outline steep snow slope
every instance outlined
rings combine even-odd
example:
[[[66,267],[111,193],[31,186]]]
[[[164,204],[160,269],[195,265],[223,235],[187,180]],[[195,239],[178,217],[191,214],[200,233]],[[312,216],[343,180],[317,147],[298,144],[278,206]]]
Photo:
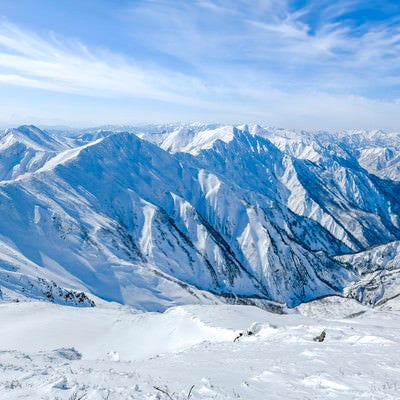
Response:
[[[399,239],[400,187],[396,181],[383,181],[360,166],[352,148],[344,146],[345,136],[338,135],[297,133],[262,128],[207,126],[197,124],[183,127],[132,128],[143,140],[129,132],[95,131],[60,140],[52,137],[32,127],[19,132],[42,149],[47,142],[52,158],[14,176],[10,174],[0,185],[0,211],[4,222],[0,226],[0,278],[3,286],[21,295],[39,297],[53,281],[63,294],[71,290],[92,293],[104,299],[130,304],[145,310],[160,310],[175,304],[265,299],[293,305],[322,296],[344,292],[345,288],[362,278],[357,262],[333,256],[358,251]]]
[[[355,149],[348,144],[352,136],[323,133],[314,134],[303,132],[298,133],[281,130],[275,130],[269,131],[260,127],[254,127],[252,133],[267,137],[281,149],[295,158],[288,163],[288,169],[285,177],[288,186],[295,189],[293,198],[289,198],[288,204],[294,212],[307,216],[316,220],[342,241],[354,250],[361,250],[373,245],[381,244],[393,240],[399,236],[399,204],[397,200],[400,191],[400,186],[395,182],[387,182],[379,179],[370,173],[360,165],[358,159],[354,155]]]
[[[59,152],[66,149],[68,146],[67,140],[58,139],[51,136],[45,132],[33,126],[22,126],[16,129],[9,129],[0,134],[0,180],[8,180],[17,178],[18,176],[27,172],[34,172],[45,164],[49,159],[53,157]]]
[[[346,292],[351,296],[364,303],[372,305],[380,305],[384,304],[390,300],[400,297],[400,242],[396,241],[381,246],[375,247],[364,252],[338,257],[340,261],[348,263],[358,269],[361,279],[353,285],[349,286]]]
[[[342,140],[344,146],[350,149],[353,155],[357,158],[361,165],[371,173],[378,176],[383,179],[387,179],[399,181],[400,167],[400,149],[399,145],[400,141],[400,137],[399,133],[390,133],[379,131],[361,132],[355,131],[348,135],[344,136]]]
[[[386,179],[399,181],[400,165],[400,134],[395,132],[391,133],[379,131],[348,131],[335,133],[321,132],[312,133],[303,131],[296,132],[283,129],[265,128],[258,126],[254,126],[251,131],[254,134],[264,136],[268,138],[279,148],[286,153],[290,154],[299,159],[305,159],[316,162],[321,158],[327,147],[334,146],[341,149],[341,151],[347,153],[357,160],[361,167],[382,179]]]
[[[230,200],[234,205],[231,218],[241,220],[239,244],[234,250],[219,231],[218,221],[212,216],[219,211],[209,207],[216,201],[203,191],[204,172],[189,168],[183,168],[179,162],[166,152],[129,134],[119,134],[82,148],[71,157],[59,156],[60,164],[50,161],[34,175],[28,175],[13,183],[3,184],[0,193],[3,197],[1,204],[3,212],[12,209],[12,221],[0,228],[0,232],[5,242],[11,238],[13,247],[39,266],[62,276],[60,284],[88,290],[101,297],[149,308],[156,294],[152,294],[148,303],[140,304],[143,291],[148,292],[151,283],[144,283],[141,291],[137,284],[145,275],[164,282],[159,275],[219,294],[266,298],[294,303],[321,291],[331,293],[340,288],[347,275],[331,262],[333,271],[332,276],[321,282],[312,265],[327,258],[322,254],[314,254],[298,245],[291,247],[285,243],[276,243],[285,232],[273,226],[260,207],[249,207],[237,192],[230,191]],[[256,240],[261,242],[256,255],[262,251],[261,246],[271,251],[261,260],[254,257],[253,247]],[[288,259],[280,259],[277,251],[285,251]],[[223,189],[219,197],[223,202],[228,189]],[[18,197],[21,201],[11,207],[12,199]],[[121,164],[130,172],[121,174]],[[194,209],[194,199],[202,200]],[[329,275],[321,269],[320,275]],[[292,281],[293,288],[287,284]],[[333,288],[326,282],[331,281]]]

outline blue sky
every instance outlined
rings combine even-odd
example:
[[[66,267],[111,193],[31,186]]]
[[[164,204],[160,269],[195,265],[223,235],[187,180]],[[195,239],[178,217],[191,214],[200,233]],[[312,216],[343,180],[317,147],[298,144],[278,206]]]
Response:
[[[13,126],[24,123],[48,125],[93,126],[103,124],[130,124],[152,122],[185,122],[258,123],[289,128],[310,129],[380,129],[400,131],[400,1],[317,0],[36,0],[0,0],[0,125]]]

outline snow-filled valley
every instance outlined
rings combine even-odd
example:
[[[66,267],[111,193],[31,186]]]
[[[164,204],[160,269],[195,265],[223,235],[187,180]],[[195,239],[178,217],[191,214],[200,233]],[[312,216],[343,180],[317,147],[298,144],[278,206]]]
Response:
[[[385,274],[387,264],[396,257],[400,232],[400,182],[393,178],[396,165],[396,149],[400,144],[399,135],[377,132],[318,133],[294,132],[257,126],[226,126],[192,124],[183,126],[152,126],[70,132],[45,132],[36,127],[26,126],[4,131],[0,136],[0,270],[1,296],[6,302],[30,297],[62,304],[92,305],[89,294],[147,311],[161,311],[175,305],[229,303],[260,304],[273,301],[293,307],[305,301],[333,294],[351,296],[371,305],[397,295],[397,269],[390,268],[390,291],[376,276]],[[368,262],[381,247],[390,246],[390,254],[378,268]]]
[[[81,399],[194,399],[398,399],[400,312],[400,157],[400,134],[379,132],[296,132],[258,126],[230,126],[191,124],[60,131],[45,131],[30,125],[0,132],[0,399],[76,400]],[[323,343],[313,340],[325,329],[326,337]]]
[[[73,308],[41,302],[11,303],[0,305],[1,334],[0,339],[0,398],[10,400],[19,399],[46,400],[83,398],[92,400],[159,399],[243,399],[247,400],[274,399],[398,399],[399,383],[400,308],[394,304],[381,309],[369,309],[350,299],[329,297],[302,305],[286,314],[274,314],[252,306],[219,305],[215,306],[181,306],[171,308],[163,313],[138,313],[127,307],[117,307]],[[326,338],[322,343],[313,339],[326,330]],[[241,331],[243,336],[235,341]]]

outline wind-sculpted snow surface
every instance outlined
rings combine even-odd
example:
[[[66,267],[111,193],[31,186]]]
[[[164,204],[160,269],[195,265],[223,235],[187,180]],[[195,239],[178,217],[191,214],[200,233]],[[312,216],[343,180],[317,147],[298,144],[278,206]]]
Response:
[[[171,308],[164,313],[138,313],[128,307],[74,309],[46,303],[12,303],[0,305],[0,320],[5,321],[0,338],[0,398],[10,400],[28,399],[33,400],[67,400],[80,398],[94,400],[146,400],[187,399],[190,391],[193,400],[258,400],[266,398],[273,400],[323,399],[342,400],[354,399],[397,400],[399,391],[399,361],[398,357],[400,318],[399,309],[390,313],[361,306],[354,300],[331,298],[306,304],[286,315],[273,314],[254,307],[244,306],[188,306]],[[324,329],[327,334],[322,343],[314,340]]]
[[[239,302],[270,305],[272,301],[292,306],[326,295],[349,293],[362,301],[366,299],[348,288],[364,281],[357,261],[336,256],[357,252],[400,239],[400,183],[379,178],[362,166],[354,143],[343,135],[293,133],[258,127],[203,126],[198,125],[136,128],[121,133],[116,130],[81,132],[70,137],[42,132],[36,127],[23,127],[3,133],[0,162],[3,179],[0,183],[0,279],[8,300],[41,296],[40,279],[55,283],[62,293],[70,291],[85,292],[106,300],[132,305],[139,309],[158,311],[174,305],[193,303]],[[23,145],[14,159],[9,158],[10,144],[16,137]],[[56,300],[43,294],[43,299],[64,303]],[[395,284],[391,293],[392,298],[397,290]],[[369,147],[372,139],[367,135]]]

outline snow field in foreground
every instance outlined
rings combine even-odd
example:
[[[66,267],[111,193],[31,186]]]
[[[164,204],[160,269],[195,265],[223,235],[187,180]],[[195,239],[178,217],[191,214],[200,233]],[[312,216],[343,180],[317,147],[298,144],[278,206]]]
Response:
[[[191,399],[249,399],[398,399],[400,391],[400,353],[399,349],[400,315],[397,311],[368,311],[354,318],[344,318],[361,310],[353,303],[319,303],[288,315],[272,314],[253,307],[239,306],[193,306],[175,307],[163,313],[138,313],[128,308],[106,308],[78,309],[37,302],[0,304],[0,399],[24,399],[63,400],[86,394],[85,399],[136,399],[161,400],[169,397],[153,387],[158,387],[170,394],[173,399],[186,399],[193,384]],[[325,328],[327,335],[323,344],[312,340]],[[245,333],[237,342],[233,341],[240,331]],[[327,315],[335,315],[335,319],[323,319]],[[253,334],[248,337],[247,330],[252,330]],[[340,317],[340,309],[347,311]],[[339,311],[331,312],[335,306]]]

